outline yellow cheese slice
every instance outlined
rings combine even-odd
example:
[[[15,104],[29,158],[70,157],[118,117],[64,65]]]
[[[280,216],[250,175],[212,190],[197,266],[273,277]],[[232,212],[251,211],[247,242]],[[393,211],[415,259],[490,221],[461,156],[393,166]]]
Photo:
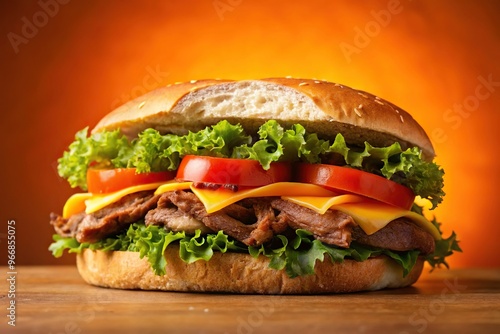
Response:
[[[414,212],[406,210],[393,206],[379,202],[369,200],[353,202],[335,203],[335,197],[331,199],[333,204],[329,208],[340,211],[350,215],[366,234],[371,235],[384,227],[390,222],[398,218],[405,217],[409,219],[428,232],[437,240],[441,240],[441,235],[435,226],[424,217]],[[283,198],[287,200],[311,209],[322,214],[327,211],[323,209],[328,201],[327,199],[318,200],[318,197],[296,197],[288,196]]]
[[[160,186],[164,184],[164,181],[159,183],[153,183],[134,186],[122,189],[118,191],[112,193],[102,194],[97,194],[93,196],[85,201],[86,208],[85,212],[88,214],[99,210],[119,200],[123,197],[127,195],[141,191],[151,190],[156,189]]]
[[[162,184],[162,185],[158,187],[154,194],[156,195],[161,194],[165,192],[177,190],[180,190],[189,189],[192,183],[193,182],[179,182],[173,181],[171,182]]]
[[[317,185],[292,182],[279,182],[260,187],[242,190],[236,192],[226,189],[209,190],[207,189],[198,189],[191,185],[191,189],[204,205],[207,213],[213,213],[229,205],[246,198],[256,197],[277,196],[287,195],[288,196],[327,196],[331,197],[337,194]]]
[[[367,201],[366,197],[350,194],[343,195],[326,197],[306,196],[282,196],[281,198],[295,203],[313,210],[321,214],[323,214],[334,205],[345,203],[349,203]]]
[[[63,208],[63,218],[65,218],[66,219],[75,214],[85,211],[86,207],[84,202],[93,196],[91,193],[76,193],[71,196],[66,202]]]
[[[116,192],[104,194],[78,193],[71,196],[66,202],[63,208],[63,218],[68,218],[72,215],[84,211],[87,213],[92,213],[119,200],[123,197],[129,194],[141,191],[156,189],[155,194],[156,195],[169,191],[185,189],[189,189],[192,182],[183,182],[169,181],[166,183],[164,182],[147,184],[134,186],[122,189]]]

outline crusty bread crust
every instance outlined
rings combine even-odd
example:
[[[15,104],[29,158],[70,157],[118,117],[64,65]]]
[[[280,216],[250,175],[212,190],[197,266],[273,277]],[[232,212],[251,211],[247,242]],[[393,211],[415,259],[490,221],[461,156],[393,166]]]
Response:
[[[178,257],[179,248],[170,244],[165,254],[167,260],[166,275],[160,276],[154,274],[147,259],[139,259],[139,253],[119,251],[110,252],[86,250],[77,255],[77,265],[82,278],[89,284],[111,288],[195,292],[223,292],[249,294],[311,294],[342,293],[404,287],[408,286],[416,282],[422,271],[424,261],[420,257],[410,274],[403,278],[402,268],[391,259],[381,256],[361,262],[347,260],[340,264],[332,263],[328,258],[323,262],[317,261],[314,275],[303,276],[291,279],[284,272],[268,268],[269,261],[264,255],[256,259],[247,254],[216,252],[208,263],[202,260],[187,264]]]
[[[366,141],[376,146],[389,145],[398,140],[404,148],[416,146],[421,148],[425,158],[429,160],[434,157],[433,147],[427,135],[420,125],[404,110],[387,101],[368,93],[337,84],[318,80],[283,78],[271,78],[269,79],[236,81],[218,80],[203,80],[171,85],[154,90],[125,104],[103,118],[92,131],[119,129],[130,137],[134,137],[142,130],[151,127],[165,133],[183,134],[190,130],[195,131],[224,119],[241,124],[248,132],[253,132],[266,120],[275,119],[286,125],[300,122],[311,132],[315,132],[327,138],[331,138],[338,133],[342,133],[348,142],[361,145]]]

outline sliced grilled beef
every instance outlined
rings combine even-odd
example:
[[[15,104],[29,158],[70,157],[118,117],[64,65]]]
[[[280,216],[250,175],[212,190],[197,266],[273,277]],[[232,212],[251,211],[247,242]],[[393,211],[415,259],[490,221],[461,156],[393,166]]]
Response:
[[[163,193],[160,197],[157,203],[157,208],[150,210],[145,217],[145,225],[154,225],[163,226],[172,231],[184,231],[190,234],[194,234],[197,229],[201,230],[202,233],[208,233],[212,231],[200,221],[188,213],[180,209],[171,202],[170,195],[172,193]]]
[[[249,205],[248,203],[244,203],[247,205],[243,205],[240,201],[240,203],[235,203],[228,206],[223,209],[224,213],[233,218],[245,224],[252,224],[256,222],[258,218],[254,209],[253,205]]]
[[[257,219],[257,223],[253,224],[254,229],[250,234],[249,238],[243,241],[246,245],[260,245],[272,239],[275,234],[279,234],[283,232],[288,228],[288,224],[286,220],[282,218],[277,218],[271,204],[269,199],[261,199],[252,201],[253,208]]]
[[[85,211],[77,214],[73,215],[67,219],[64,218],[54,213],[50,213],[50,222],[53,226],[55,230],[60,236],[67,237],[72,237],[76,236],[79,226],[82,221],[86,216]]]
[[[201,221],[209,228],[214,231],[222,230],[229,235],[245,244],[254,246],[262,244],[270,240],[273,236],[273,225],[276,221],[273,210],[272,210],[268,201],[267,209],[263,203],[256,203],[254,206],[254,214],[258,220],[255,224],[248,225],[233,217],[240,215],[247,215],[249,211],[236,207],[235,204],[214,213],[208,214],[200,200],[192,192],[178,191],[174,192],[165,194],[162,196],[169,196],[170,200],[181,210],[190,214],[197,219]],[[280,226],[284,226],[281,222]]]
[[[282,199],[276,199],[271,202],[272,207],[280,211],[278,217],[288,222],[288,225],[294,229],[304,229],[309,231],[319,240],[328,244],[335,245],[346,248],[349,247],[351,240],[351,233],[352,229],[356,224],[351,216],[345,214],[339,211],[328,210],[325,214],[322,215],[312,210]]]
[[[433,237],[428,233],[405,218],[400,218],[391,222],[386,226],[378,231],[368,236],[358,225],[353,230],[352,235],[354,240],[361,244],[398,251],[403,251],[416,249],[420,250],[423,255],[433,253],[435,248],[435,242]]]
[[[119,201],[91,214],[80,213],[65,219],[55,214],[51,214],[51,223],[60,236],[76,237],[79,242],[94,242],[118,233],[132,223],[144,219],[147,225],[155,225],[164,226],[170,230],[192,233],[197,229],[207,232],[220,230],[245,244],[254,246],[263,244],[271,240],[274,234],[290,233],[293,229],[304,229],[310,231],[319,240],[325,243],[342,247],[348,247],[353,239],[361,244],[399,251],[418,249],[424,254],[433,253],[435,244],[433,237],[407,219],[403,218],[395,220],[379,231],[369,236],[349,216],[339,211],[329,210],[322,215],[302,206],[274,197],[247,199],[233,204],[214,213],[208,214],[200,200],[192,192],[179,190],[155,196],[152,191],[139,192],[125,196]]]
[[[63,218],[54,214],[51,215],[51,223],[56,229],[65,232],[64,236],[70,236],[75,237],[80,242],[95,242],[114,234],[122,230],[132,223],[144,218],[147,212],[156,207],[159,196],[154,196],[153,191],[144,191],[127,195],[118,201],[102,209],[90,214],[81,213],[73,216],[68,219]]]

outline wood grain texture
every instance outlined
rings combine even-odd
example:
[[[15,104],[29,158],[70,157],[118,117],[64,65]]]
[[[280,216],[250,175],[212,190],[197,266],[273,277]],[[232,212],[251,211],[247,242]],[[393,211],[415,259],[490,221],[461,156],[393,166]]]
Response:
[[[489,269],[439,270],[431,274],[425,273],[413,287],[394,290],[339,295],[305,296],[272,296],[182,293],[113,290],[95,287],[84,283],[73,266],[34,266],[18,268],[16,287],[16,328],[7,325],[6,306],[8,302],[6,280],[2,279],[0,295],[1,307],[0,333],[116,333],[169,333],[344,333],[370,333],[374,332],[401,333],[500,333],[500,269]],[[8,268],[0,267],[4,274]]]

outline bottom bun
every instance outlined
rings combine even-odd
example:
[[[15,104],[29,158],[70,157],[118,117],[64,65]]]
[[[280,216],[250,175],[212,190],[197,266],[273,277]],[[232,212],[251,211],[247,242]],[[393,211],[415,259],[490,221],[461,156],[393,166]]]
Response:
[[[342,263],[332,263],[328,257],[324,262],[316,261],[315,274],[290,279],[284,270],[276,270],[268,268],[269,261],[264,255],[256,259],[247,254],[235,253],[214,253],[209,263],[203,260],[188,264],[180,260],[178,247],[170,245],[164,253],[168,263],[165,276],[155,275],[146,258],[140,259],[138,252],[113,251],[109,252],[85,250],[77,256],[77,265],[82,278],[89,284],[104,287],[123,289],[159,290],[168,291],[219,292],[254,294],[307,294],[340,293],[406,287],[416,282],[422,271],[424,259],[420,258],[410,273],[404,278],[401,267],[388,257],[380,256],[361,262],[346,260]]]

